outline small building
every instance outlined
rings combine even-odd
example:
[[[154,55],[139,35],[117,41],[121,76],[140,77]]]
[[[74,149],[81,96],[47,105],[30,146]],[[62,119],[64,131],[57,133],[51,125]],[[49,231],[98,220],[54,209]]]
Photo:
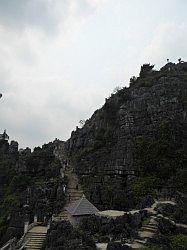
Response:
[[[0,140],[7,141],[9,140],[9,136],[7,134],[5,129],[3,134],[0,134]]]
[[[85,195],[83,195],[82,198],[81,198],[68,206],[66,209],[68,213],[68,218],[71,223],[73,226],[77,226],[81,220],[82,219],[90,216],[91,215],[97,214],[99,211],[93,204],[86,199]]]

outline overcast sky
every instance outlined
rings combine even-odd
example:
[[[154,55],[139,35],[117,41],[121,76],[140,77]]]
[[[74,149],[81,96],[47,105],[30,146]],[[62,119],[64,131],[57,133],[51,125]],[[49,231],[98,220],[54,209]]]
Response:
[[[100,108],[104,103],[105,97],[108,97],[116,86],[128,86],[130,76],[138,75],[141,64],[150,62],[158,68],[165,64],[167,58],[175,62],[180,58],[187,61],[187,0],[181,0],[60,0],[0,0],[0,92],[4,95],[0,101],[0,132],[6,128],[11,140],[17,140],[21,147],[41,145],[57,138],[64,140],[68,139],[72,130],[78,125],[80,119],[88,119],[96,109]]]

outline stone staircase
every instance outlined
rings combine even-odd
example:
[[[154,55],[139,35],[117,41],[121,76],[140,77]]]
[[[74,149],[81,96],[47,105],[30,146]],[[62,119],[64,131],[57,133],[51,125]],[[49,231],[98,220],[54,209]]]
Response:
[[[146,244],[148,239],[154,237],[158,230],[157,226],[158,224],[156,220],[157,217],[155,216],[151,216],[148,224],[144,225],[139,229],[138,234],[138,238],[136,239],[131,243],[130,244],[126,243],[125,245],[129,246],[132,249],[140,249],[144,247],[145,247]]]
[[[82,197],[83,193],[82,189],[79,183],[78,184],[78,179],[75,173],[74,172],[73,168],[70,166],[68,166],[64,173],[67,177],[68,179],[68,183],[66,195],[66,207],[64,208],[62,210],[59,215],[54,217],[54,221],[64,220],[68,220],[68,211],[67,213],[66,208],[67,207],[71,204],[74,203],[74,202]]]
[[[26,246],[25,244],[24,249],[26,250],[38,250],[42,249],[43,244],[46,238],[47,232],[47,227],[43,226],[36,226],[27,232],[27,233],[25,237]]]
[[[154,220],[158,217],[154,216],[151,216],[150,222],[146,225],[143,225],[140,229],[138,233],[139,239],[135,239],[134,242],[138,244],[140,244],[141,247],[145,246],[146,243],[149,238],[153,238],[155,234],[156,234],[158,230],[157,226],[158,224],[156,220]]]

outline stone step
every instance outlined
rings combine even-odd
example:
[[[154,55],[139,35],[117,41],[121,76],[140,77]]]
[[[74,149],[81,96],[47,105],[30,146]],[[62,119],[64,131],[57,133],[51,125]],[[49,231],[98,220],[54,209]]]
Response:
[[[43,244],[43,241],[42,244],[34,244],[30,243],[32,244],[27,244],[25,247],[26,249],[29,248],[41,249]]]
[[[71,183],[73,184],[67,186],[67,190],[71,191],[69,192],[74,191],[81,191],[80,186],[79,186],[77,190],[76,188],[77,183],[78,184],[76,181],[75,183]]]
[[[148,225],[143,225],[142,228],[145,227],[153,229],[156,229],[156,231],[158,227],[156,226],[158,225],[154,225],[146,224]]]
[[[37,244],[33,242],[34,243],[29,243],[24,247],[34,247],[40,249],[41,249],[41,248],[43,244],[43,242],[39,244]]]
[[[68,215],[64,214],[61,214],[57,217],[64,218],[68,218]]]
[[[53,221],[57,222],[65,220],[66,221],[69,219],[67,218],[56,217],[56,219],[55,217]]]
[[[76,192],[70,192],[66,195],[73,195],[76,196],[74,195],[81,196],[83,195],[83,192],[78,192],[74,191]]]
[[[149,225],[158,225],[158,222],[156,221],[151,221],[150,220]]]
[[[45,238],[31,238],[29,242],[29,243],[34,241],[35,242],[39,242],[39,243],[44,241]]]
[[[60,215],[55,217],[54,220],[57,221],[64,220],[68,220],[68,215],[66,214],[60,214]]]
[[[156,216],[151,216],[150,218],[150,222],[156,222],[157,218]]]
[[[78,183],[78,179],[74,177],[73,176],[73,175],[69,176],[68,175],[69,180],[68,185],[69,186],[74,183]]]
[[[40,243],[44,241],[46,239],[37,239],[39,238],[35,239],[37,238],[33,238],[29,240],[29,244],[30,242],[39,243]]]
[[[46,235],[33,235],[29,234],[31,235],[26,235],[26,238],[30,238],[41,239],[45,239]]]
[[[28,247],[23,249],[28,250],[37,250],[42,248],[34,247]]]
[[[26,237],[24,238],[30,240],[34,239],[36,241],[40,241],[45,240],[46,236],[44,237]]]
[[[146,244],[147,243],[147,239],[135,239],[134,241],[141,244]]]
[[[141,229],[140,227],[140,231],[147,231],[155,233],[157,232],[157,229],[150,228],[145,226],[144,225]]]
[[[33,231],[34,229],[37,230],[34,228],[32,229],[26,233],[29,234],[34,234],[32,235],[36,234],[39,235],[37,234],[44,235],[47,233],[46,228],[43,228],[46,230],[44,232],[40,231]]]
[[[66,210],[62,210],[64,211],[61,211],[59,215],[61,216],[62,215],[68,215],[68,212]]]
[[[44,241],[40,242],[29,242],[27,245],[26,243],[26,247],[41,247],[43,245]]]
[[[71,204],[80,199],[82,197],[76,196],[72,197],[71,197],[69,205],[70,204]]]
[[[70,195],[72,197],[82,197],[83,194],[81,193],[71,193],[67,194]],[[68,196],[67,198],[69,198]]]
[[[28,250],[33,250],[40,249],[42,248],[34,247],[27,247],[23,249]]]
[[[68,193],[73,194],[82,194],[84,193],[80,190],[72,189],[71,191],[70,189]]]
[[[76,201],[80,199],[82,197],[71,197],[69,204],[66,205],[69,206],[69,205],[74,203]]]
[[[74,198],[80,197],[81,199],[82,195],[83,194],[75,193],[69,193],[68,196],[69,196],[69,194],[71,199],[72,198],[76,197]],[[68,199],[70,197],[67,197]]]
[[[34,250],[41,249],[41,247],[28,246],[27,248],[25,245],[24,249],[27,250]]]
[[[151,214],[150,217],[152,219],[156,219],[157,218],[157,214]],[[156,211],[156,210],[153,209],[153,211],[157,212]]]
[[[34,242],[32,243],[28,244],[24,247],[28,248],[26,247],[33,247],[31,248],[35,247],[34,248],[42,249],[43,243],[43,242],[40,244],[35,244]]]
[[[68,212],[67,211],[63,211],[58,215],[63,216],[61,215],[65,216],[63,215],[68,215]]]
[[[26,245],[26,246],[31,245],[39,245],[43,244],[44,240],[39,241],[35,241],[33,238],[33,240],[29,240],[29,241]]]
[[[145,231],[140,231],[139,230],[138,235],[141,239],[153,238],[155,234],[155,232]]]
[[[62,214],[58,217],[64,218],[68,218],[68,214]]]
[[[40,249],[38,250],[42,249],[42,246],[25,246],[25,248],[23,249],[27,250],[31,250]]]
[[[127,243],[123,245],[125,245],[129,247],[131,248],[129,249],[140,249],[144,247],[145,247],[145,245],[141,243],[135,242],[134,242],[130,244]]]
[[[67,195],[70,195],[72,197],[82,197],[83,193],[70,193]]]
[[[36,235],[36,236],[40,235],[41,236],[45,236],[46,234],[47,233],[38,232],[40,233],[36,232],[28,232],[27,235],[32,235],[32,236]]]
[[[31,238],[27,244],[33,243],[40,244],[46,239],[42,238],[44,239],[38,239],[32,238],[32,240]]]

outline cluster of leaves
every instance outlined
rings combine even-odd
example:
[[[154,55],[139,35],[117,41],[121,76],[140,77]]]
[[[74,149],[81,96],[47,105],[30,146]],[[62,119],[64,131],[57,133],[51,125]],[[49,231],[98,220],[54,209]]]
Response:
[[[89,235],[93,235],[96,241],[101,242],[108,242],[111,240],[109,239],[116,240],[124,240],[135,237],[137,233],[138,228],[140,227],[142,222],[141,220],[143,217],[138,220],[137,221],[136,215],[126,214],[126,215],[118,217],[115,219],[108,218],[104,217],[92,216],[88,218],[83,218],[80,225],[79,224],[79,229],[85,232]]]
[[[170,249],[187,249],[187,235],[179,234],[180,235],[175,235],[170,237],[171,242],[171,246],[172,248]]]
[[[137,203],[143,197],[147,194],[154,196],[157,194],[155,192],[160,190],[168,181],[170,178],[170,186],[173,186],[174,189],[183,191],[187,192],[187,186],[186,182],[187,174],[187,170],[185,169],[187,157],[184,147],[182,139],[183,138],[182,134],[177,136],[174,135],[183,131],[182,127],[177,127],[176,122],[166,119],[161,122],[156,132],[155,136],[151,138],[144,136],[140,136],[135,138],[135,163],[137,172],[139,177],[131,181],[131,185],[132,191]],[[182,138],[180,139],[176,140],[176,138]]]
[[[159,236],[153,240],[152,241],[154,242],[151,242],[148,244],[149,245],[140,249],[145,250],[183,250],[187,249],[187,235],[182,234],[178,234],[178,235],[167,236],[163,236],[163,235],[159,237]]]
[[[160,180],[158,178],[146,176],[144,177],[142,177],[134,178],[131,182],[132,195],[134,199],[135,203],[136,204],[140,203],[143,198],[144,197],[148,195],[155,196],[156,196],[155,190],[159,185]]]
[[[186,155],[184,150],[180,144],[179,146],[179,142],[175,140],[175,130],[182,131],[182,128],[177,128],[172,122],[168,120],[164,120],[160,125],[157,131],[157,135],[153,138],[143,137],[143,136],[136,138],[136,152],[135,154],[136,164],[141,176],[154,176],[163,180],[169,178],[169,176],[174,176],[178,170],[183,170],[186,163]],[[182,134],[181,137],[182,140]]]
[[[27,156],[26,159],[26,164],[28,172],[33,173],[31,172],[36,173],[36,171],[39,175],[39,166],[41,166],[41,164],[44,166],[49,166],[50,164],[54,159],[55,158],[52,151],[47,148],[42,148],[38,147],[34,149],[33,153]],[[41,175],[45,173],[41,172]],[[42,159],[42,162],[41,161]],[[47,167],[46,168],[47,170]]]
[[[67,221],[63,221],[56,223],[52,224],[49,230],[48,230],[46,242],[44,247],[47,249],[56,249],[69,250],[73,249],[78,250],[84,249],[91,250],[95,250],[96,248],[95,244],[91,236],[80,230],[76,229],[74,229],[72,225]]]
[[[118,181],[114,180],[113,185],[111,185],[111,183],[106,184],[103,186],[102,186],[101,190],[102,198],[103,196],[102,202],[106,203],[106,208],[108,207],[111,209],[120,210],[124,210],[128,209],[132,207],[134,202],[131,195],[130,196],[129,192],[124,193],[124,188],[119,185]]]
[[[150,222],[150,218],[145,218],[142,223],[142,225],[148,225]]]

